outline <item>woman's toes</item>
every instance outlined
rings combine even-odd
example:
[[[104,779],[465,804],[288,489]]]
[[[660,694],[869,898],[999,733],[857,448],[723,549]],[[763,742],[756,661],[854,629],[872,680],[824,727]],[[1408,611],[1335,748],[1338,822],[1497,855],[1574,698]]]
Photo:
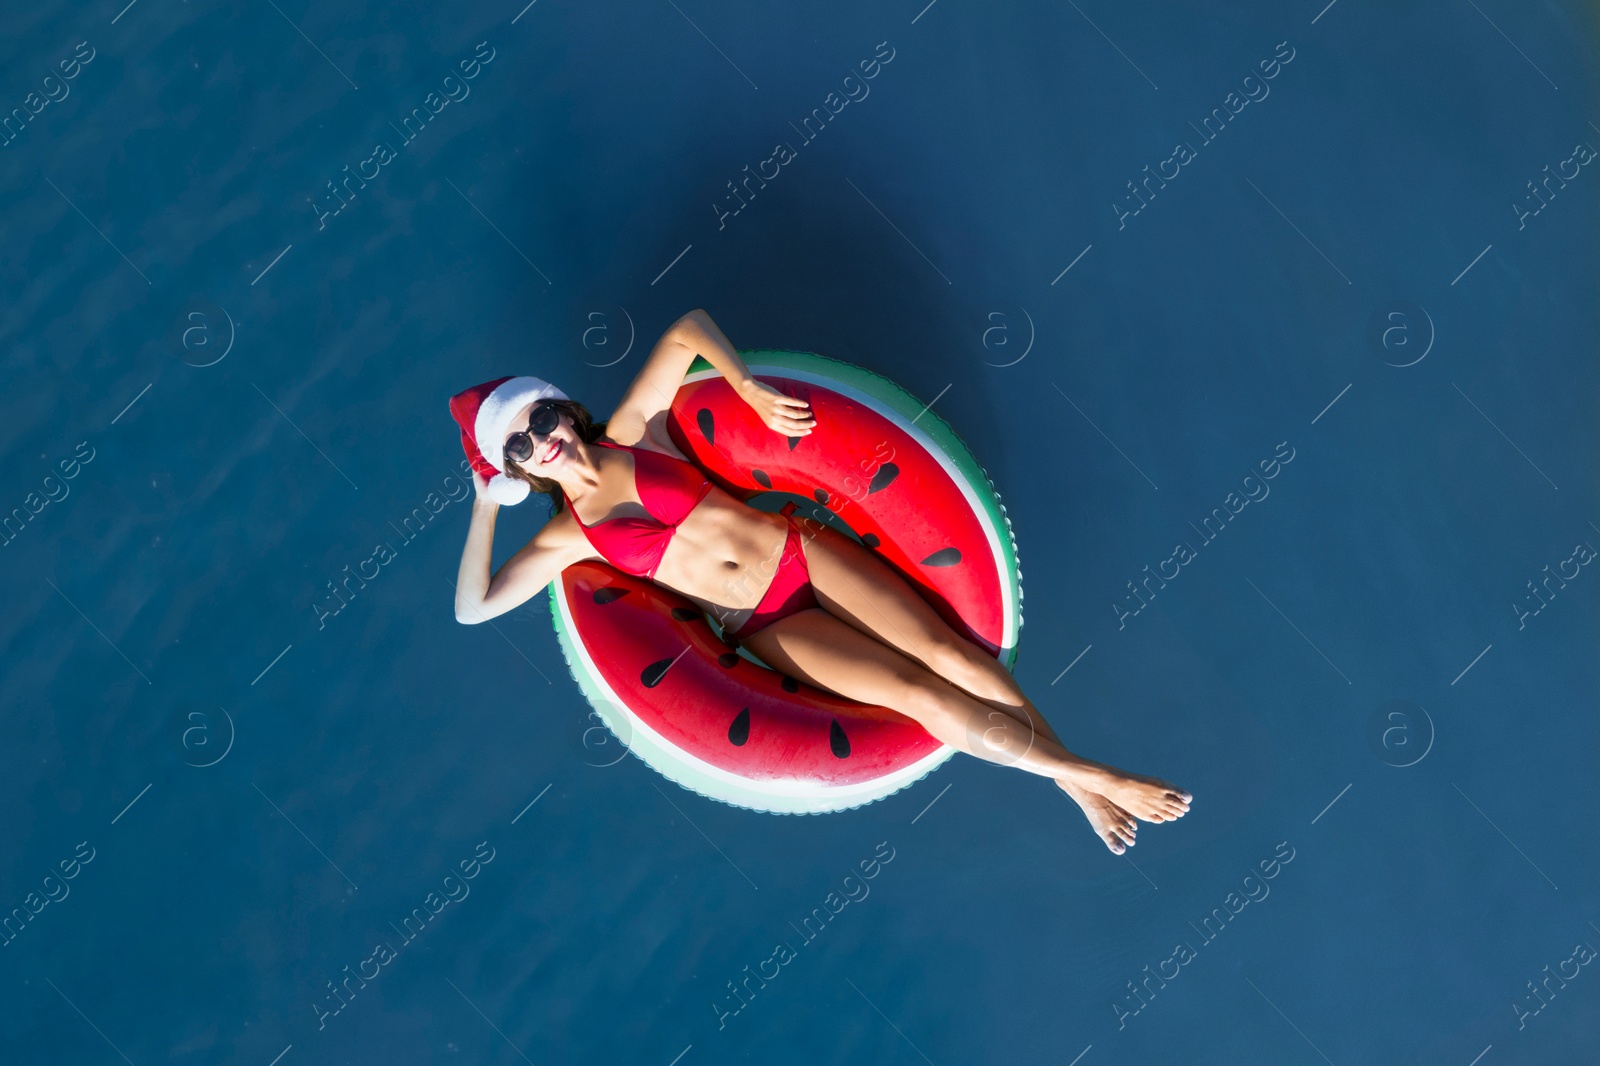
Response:
[[[1122,854],[1125,849],[1124,845],[1118,840],[1114,833],[1108,832],[1105,835],[1105,841],[1109,850],[1116,854]]]

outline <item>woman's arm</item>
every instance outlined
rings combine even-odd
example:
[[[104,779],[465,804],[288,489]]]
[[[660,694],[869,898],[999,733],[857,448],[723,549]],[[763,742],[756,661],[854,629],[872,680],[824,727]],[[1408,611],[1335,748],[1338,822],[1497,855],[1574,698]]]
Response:
[[[484,480],[474,472],[476,495],[472,507],[471,522],[462,555],[456,585],[455,614],[459,623],[475,624],[505,613],[536,595],[565,567],[593,552],[556,533],[556,522],[549,523],[491,577],[489,571],[491,561],[494,526],[499,506],[488,497]]]
[[[607,423],[607,435],[620,443],[634,443],[643,437],[650,422],[668,409],[696,355],[702,356],[728,380],[736,392],[752,406],[771,429],[794,437],[810,432],[813,424],[806,401],[784,396],[771,387],[756,381],[725,335],[704,310],[697,308],[680,317],[660,338],[643,367]]]
[[[455,612],[458,622],[469,624],[479,621],[482,616],[481,607],[491,581],[489,569],[492,558],[493,535],[498,505],[487,496],[482,487],[483,478],[474,472],[474,481],[479,487],[472,504],[470,525],[459,566],[456,585]]]

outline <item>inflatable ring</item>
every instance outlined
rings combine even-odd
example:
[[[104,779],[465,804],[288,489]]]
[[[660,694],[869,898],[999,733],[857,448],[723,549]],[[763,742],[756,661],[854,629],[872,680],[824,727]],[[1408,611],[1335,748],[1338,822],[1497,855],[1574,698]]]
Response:
[[[892,794],[926,775],[954,753],[911,719],[889,709],[848,700],[774,671],[724,638],[698,606],[668,589],[595,560],[568,566],[550,587],[555,628],[570,672],[611,733],[655,770],[691,791],[734,805],[774,813],[820,813],[853,808]],[[808,353],[764,350],[740,353],[753,375],[783,393],[809,401],[819,428],[814,434],[789,439],[772,432],[711,365],[698,357],[675,396],[666,422],[672,440],[723,489],[754,507],[803,497],[821,514],[801,521],[840,527],[895,567],[950,625],[1013,669],[1022,619],[1020,573],[1009,518],[984,470],[943,419],[892,382],[860,367]]]

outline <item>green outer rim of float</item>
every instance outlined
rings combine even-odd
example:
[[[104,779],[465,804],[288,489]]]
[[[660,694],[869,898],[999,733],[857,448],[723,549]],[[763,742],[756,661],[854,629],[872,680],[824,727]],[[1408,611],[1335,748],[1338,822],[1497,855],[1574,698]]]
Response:
[[[570,674],[608,730],[631,752],[664,777],[707,798],[764,813],[822,814],[857,808],[896,793],[928,775],[956,752],[944,744],[923,758],[879,779],[841,788],[821,789],[814,785],[796,786],[793,792],[776,783],[764,786],[714,766],[669,743],[634,713],[606,681],[584,645],[575,638],[576,626],[559,576],[549,586],[553,623]],[[773,350],[739,352],[752,373],[801,374],[869,405],[911,435],[931,442],[930,454],[944,457],[946,468],[980,509],[990,543],[1004,568],[1005,628],[1001,662],[1012,670],[1016,658],[1018,633],[1022,625],[1020,572],[1011,524],[988,475],[946,422],[889,379],[851,364],[810,353]],[[685,385],[720,372],[699,356],[684,379]]]

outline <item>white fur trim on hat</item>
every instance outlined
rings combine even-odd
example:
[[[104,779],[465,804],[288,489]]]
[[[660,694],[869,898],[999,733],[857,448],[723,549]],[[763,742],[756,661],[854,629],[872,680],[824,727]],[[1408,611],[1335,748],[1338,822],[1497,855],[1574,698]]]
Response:
[[[517,376],[509,379],[494,389],[480,404],[475,420],[474,435],[478,447],[485,460],[497,470],[504,470],[503,446],[506,436],[512,431],[511,420],[521,408],[544,398],[567,399],[567,395],[553,385],[535,376]]]
[[[488,481],[488,494],[494,502],[503,506],[511,506],[521,503],[530,493],[531,489],[526,481],[516,478],[511,478],[501,472]]]

